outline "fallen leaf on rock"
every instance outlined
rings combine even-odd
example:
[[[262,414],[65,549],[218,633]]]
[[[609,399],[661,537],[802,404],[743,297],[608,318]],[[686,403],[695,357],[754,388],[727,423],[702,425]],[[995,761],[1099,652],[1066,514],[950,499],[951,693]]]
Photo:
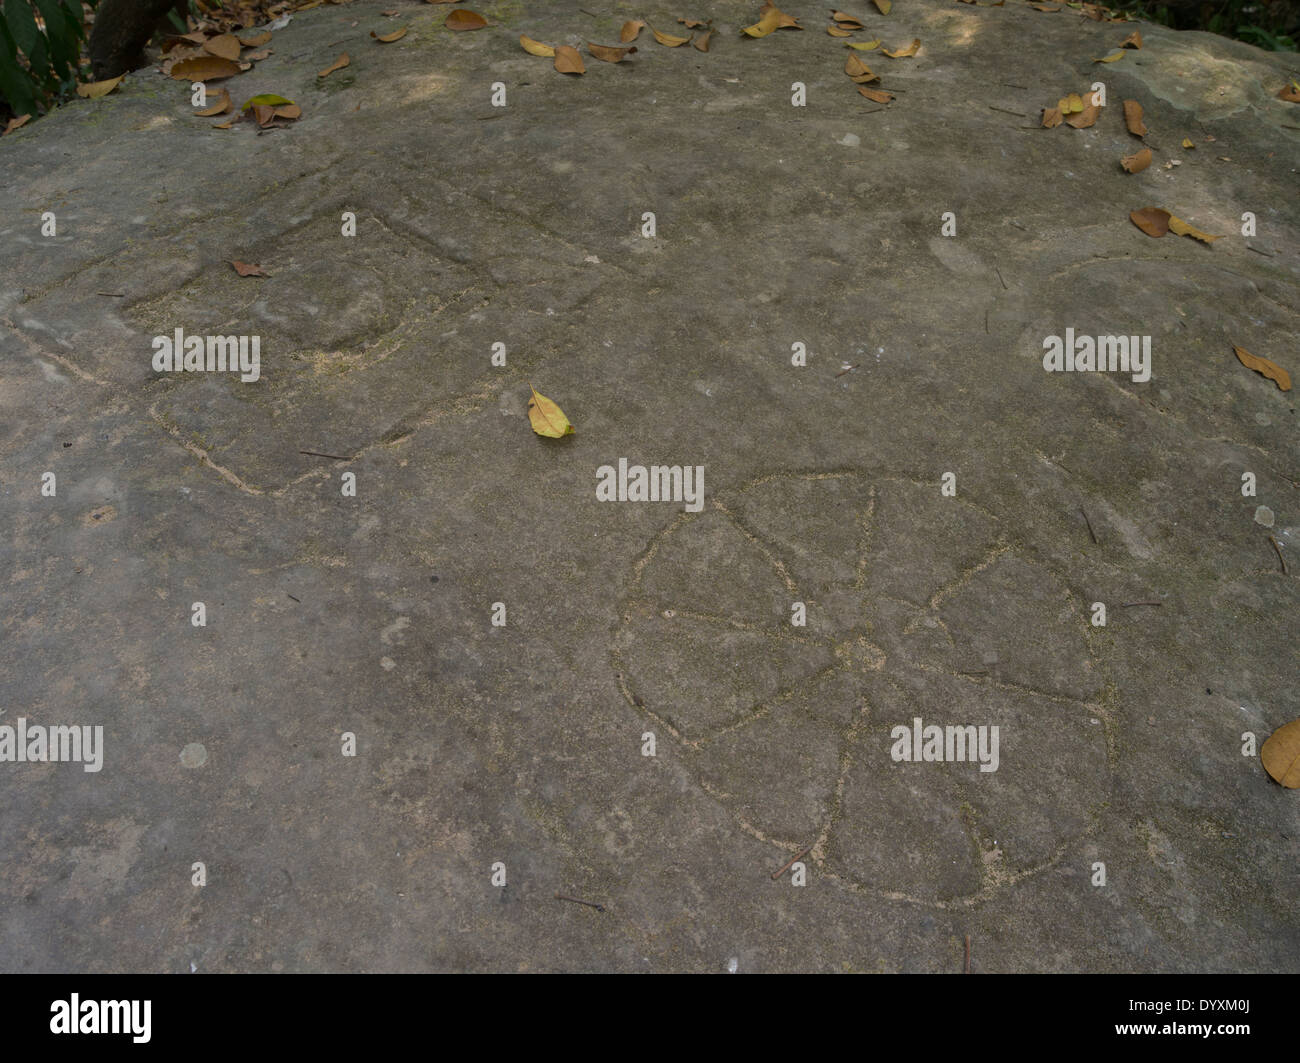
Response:
[[[33,116],[29,113],[11,119],[7,124],[4,130],[0,135],[6,135],[25,125]]]
[[[530,384],[531,398],[528,404],[528,412],[531,425],[535,433],[550,438],[560,438],[575,431],[573,426],[561,409],[556,403],[536,392]]]
[[[658,43],[667,47],[677,47],[688,42],[690,37],[678,37],[673,35],[662,33],[650,26],[652,33]]]
[[[705,33],[692,41],[693,46],[702,52],[708,52],[714,30],[710,29]]]
[[[1094,58],[1093,63],[1113,63],[1123,58],[1126,53],[1121,49],[1115,51],[1103,58],[1098,59]]]
[[[712,25],[712,20],[704,21],[686,18],[678,18],[677,22],[684,25],[690,29],[702,29],[707,28]]]
[[[1047,128],[1054,128],[1062,123],[1063,119],[1060,108],[1043,108],[1042,127]]]
[[[1081,97],[1076,93],[1072,93],[1058,101],[1057,107],[1063,115],[1082,112],[1085,106]]]
[[[1121,42],[1120,48],[1130,47],[1136,49],[1141,49],[1143,44],[1141,34],[1139,30],[1135,30],[1131,35]]]
[[[852,36],[852,31],[847,29],[842,29],[834,25],[828,25],[826,29],[827,34],[833,37],[842,38]]]
[[[380,43],[392,43],[400,39],[406,35],[407,31],[407,27],[403,27],[393,32],[385,35],[380,35],[371,30],[370,36]]]
[[[844,69],[845,74],[852,78],[869,75],[874,79],[874,76],[867,65],[855,54],[851,54],[847,58]]]
[[[115,78],[102,81],[78,84],[76,88],[77,95],[89,99],[96,99],[104,96],[113,91],[123,80],[124,74]]]
[[[1148,207],[1130,212],[1130,221],[1149,236],[1157,238],[1162,237],[1169,231],[1170,213],[1160,208]]]
[[[273,52],[273,50],[268,49],[255,52],[248,53],[245,58],[250,62],[259,62],[269,57]]]
[[[855,30],[865,28],[864,24],[855,17],[847,14],[841,11],[833,11],[831,17],[834,22],[844,27]]]
[[[269,32],[263,32],[249,37],[238,37],[240,44],[244,47],[257,47],[269,43],[273,35]]]
[[[886,103],[891,101],[896,97],[892,93],[882,90],[869,89],[860,85],[858,89],[860,94],[874,102],[881,103]]]
[[[252,115],[254,119],[260,127],[266,127],[275,117],[275,108],[270,106],[258,104],[252,107]]]
[[[294,102],[278,94],[266,93],[252,96],[241,105],[241,111],[248,111],[251,107],[262,106],[272,107],[284,105],[290,105]]]
[[[466,9],[456,9],[449,13],[444,23],[447,29],[461,32],[478,30],[488,26],[486,18],[480,14]]]
[[[1189,138],[1184,138],[1181,145],[1184,149],[1193,149],[1195,146],[1193,141]]]
[[[1300,718],[1279,728],[1268,738],[1260,749],[1260,757],[1261,763],[1271,778],[1287,789],[1300,787]]]
[[[554,57],[556,53],[554,47],[532,39],[522,34],[519,39],[520,43],[524,50],[533,55],[543,57]]]
[[[189,81],[207,81],[230,77],[242,72],[239,63],[213,56],[182,60],[171,67],[170,75],[173,79]]]
[[[875,50],[881,43],[881,39],[877,39],[869,42],[846,43],[846,47],[861,51]]]
[[[1170,215],[1169,224],[1169,229],[1176,234],[1189,236],[1206,243],[1210,243],[1222,237],[1207,234],[1193,227],[1175,216]]]
[[[294,103],[274,108],[274,116],[289,120],[295,120],[301,117],[302,112],[300,107]]]
[[[585,67],[577,50],[571,46],[563,45],[556,47],[555,54],[554,67],[560,73],[581,75],[585,73]]]
[[[1101,108],[1090,102],[1081,113],[1073,113],[1065,118],[1065,123],[1077,129],[1088,128],[1094,125],[1100,113]]]
[[[217,102],[211,105],[207,109],[195,112],[196,116],[206,117],[222,115],[230,111],[233,107],[233,102],[227,89],[223,87],[216,98]]]
[[[1147,168],[1152,160],[1152,152],[1150,148],[1143,148],[1138,151],[1121,159],[1121,164],[1124,170],[1129,173],[1138,173]]]
[[[637,48],[633,46],[629,47],[616,47],[593,44],[592,42],[587,42],[587,47],[589,51],[595,58],[612,63],[620,62],[627,55],[637,52]]]
[[[912,57],[916,55],[921,43],[919,38],[913,40],[910,45],[904,48],[893,51],[881,48],[882,54],[892,58]]]
[[[742,28],[742,32],[752,38],[762,38],[772,33],[779,28],[782,13],[774,8],[767,8],[762,15],[759,21],[752,25]]]
[[[270,277],[259,265],[250,264],[237,260],[232,260],[231,263],[237,273],[242,277],[248,277],[252,276],[261,277]]]
[[[233,61],[238,61],[242,43],[232,34],[221,34],[204,42],[202,46],[205,51],[216,56]]]
[[[635,40],[641,30],[647,25],[644,21],[638,20],[631,20],[624,23],[620,31],[620,42],[627,43]]]
[[[1248,368],[1275,382],[1281,391],[1288,391],[1292,388],[1289,375],[1284,369],[1267,359],[1253,355],[1239,347],[1234,345],[1233,350],[1240,362]],[[1300,740],[1300,727],[1296,731],[1296,738]],[[1300,746],[1297,746],[1295,752],[1300,756]],[[1297,723],[1291,723],[1289,727],[1295,728]],[[1268,743],[1264,743],[1266,751]],[[1261,757],[1265,753],[1261,749]]]
[[[350,63],[350,56],[345,52],[329,66],[318,72],[317,77],[323,78],[338,70],[348,66]]]
[[[874,0],[875,5],[882,15],[888,15],[892,7],[892,0]]]
[[[1286,101],[1293,102],[1300,102],[1300,84],[1293,79],[1289,84],[1283,87],[1278,93],[1278,97]]]
[[[1123,100],[1123,108],[1125,121],[1128,132],[1140,137],[1145,136],[1148,131],[1143,121],[1143,108],[1137,100]]]

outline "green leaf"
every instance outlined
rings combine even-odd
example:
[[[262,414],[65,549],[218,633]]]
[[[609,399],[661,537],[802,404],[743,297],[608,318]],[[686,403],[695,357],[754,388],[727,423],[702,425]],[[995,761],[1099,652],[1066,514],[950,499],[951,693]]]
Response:
[[[50,75],[48,50],[45,39],[37,26],[29,0],[4,0],[4,17],[13,38],[28,60],[33,76],[39,81],[45,81]]]
[[[58,0],[34,0],[45,21],[45,34],[49,45],[51,66],[60,79],[65,80],[75,75],[80,49],[80,26],[69,23],[66,11],[61,7]]]
[[[16,115],[37,113],[37,89],[28,72],[20,66],[16,58],[16,46],[4,23],[0,20],[0,95],[9,105]]]

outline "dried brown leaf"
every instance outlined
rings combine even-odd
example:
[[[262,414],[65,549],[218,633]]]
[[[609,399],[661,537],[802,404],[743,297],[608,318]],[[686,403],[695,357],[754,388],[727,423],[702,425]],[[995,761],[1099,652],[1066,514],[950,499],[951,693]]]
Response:
[[[480,14],[466,9],[456,9],[449,13],[444,24],[448,30],[462,32],[480,30],[488,25],[486,18]]]
[[[244,47],[257,47],[269,43],[272,38],[272,33],[267,31],[251,36],[238,37],[240,44]]]
[[[620,31],[620,42],[627,43],[635,40],[641,31],[647,24],[641,20],[631,20],[624,23]]]
[[[1136,49],[1141,49],[1143,44],[1141,34],[1139,30],[1135,30],[1131,35],[1121,42],[1120,48],[1130,47]]]
[[[33,116],[29,113],[14,118],[9,121],[0,136],[9,134],[26,124]]]
[[[882,90],[869,89],[859,85],[858,90],[860,94],[874,102],[881,103],[886,103],[891,101],[896,97],[892,93]]]
[[[102,81],[78,84],[76,88],[77,95],[89,99],[98,99],[113,91],[123,80],[124,74],[114,78]]]
[[[183,60],[174,64],[170,70],[170,75],[173,79],[189,81],[204,81],[221,79],[230,77],[241,72],[240,64],[214,55]]]
[[[1169,230],[1175,234],[1190,236],[1207,244],[1221,238],[1221,236],[1207,234],[1197,229],[1175,216],[1171,215],[1169,221]]]
[[[571,46],[563,45],[556,47],[556,53],[553,67],[559,72],[567,74],[581,75],[585,73],[585,67],[577,50]]]
[[[834,25],[828,25],[826,29],[827,34],[833,37],[839,38],[843,38],[852,36],[852,30],[838,28]]]
[[[914,39],[910,44],[903,48],[897,50],[891,51],[887,49],[881,49],[882,54],[892,58],[899,58],[915,56],[921,44],[920,39]]]
[[[1088,128],[1095,124],[1101,110],[1097,105],[1089,103],[1082,112],[1072,114],[1065,118],[1065,123],[1077,129]]]
[[[1130,221],[1149,236],[1157,238],[1162,237],[1169,231],[1170,213],[1160,208],[1148,207],[1130,212]]]
[[[227,89],[223,87],[216,98],[217,102],[211,105],[207,109],[195,112],[196,116],[206,117],[222,115],[233,109],[233,102]]]
[[[556,53],[554,47],[535,40],[524,35],[521,35],[519,41],[524,50],[530,54],[541,57],[554,57]]]
[[[1150,148],[1144,147],[1136,152],[1121,159],[1121,164],[1124,170],[1129,173],[1138,173],[1144,170],[1152,163],[1152,152]]]
[[[408,27],[403,27],[391,33],[382,35],[371,31],[370,36],[380,43],[392,43],[404,37],[408,31]]]
[[[1148,131],[1143,120],[1143,108],[1137,100],[1123,100],[1123,108],[1125,121],[1128,132],[1141,137],[1146,135]]]
[[[1240,362],[1248,368],[1258,372],[1265,377],[1275,382],[1281,391],[1289,391],[1291,387],[1289,374],[1279,366],[1267,359],[1253,355],[1241,348],[1234,345],[1233,349]],[[1294,722],[1290,727],[1297,727]],[[1288,785],[1298,785],[1294,782]]]
[[[864,24],[858,19],[841,11],[833,11],[830,18],[836,23],[844,27],[855,30],[859,30],[865,28]]]
[[[231,264],[240,277],[270,277],[259,265],[250,264],[237,260],[232,260]]]
[[[660,32],[650,25],[651,31],[658,43],[667,47],[678,47],[689,42],[690,37],[680,37]]]
[[[1062,123],[1063,118],[1060,108],[1043,108],[1042,127],[1047,128],[1054,128]]]
[[[1278,98],[1290,102],[1300,102],[1300,84],[1293,80],[1281,89],[1278,93]]]
[[[627,55],[637,52],[636,46],[626,47],[617,47],[600,45],[587,42],[588,51],[597,59],[612,63],[621,62]]]
[[[238,61],[240,55],[241,43],[233,34],[222,34],[203,42],[203,50],[215,56],[233,61]]]
[[[711,38],[715,31],[710,28],[707,32],[693,39],[692,44],[696,49],[707,53],[711,42]]]
[[[323,78],[338,70],[348,66],[351,62],[348,53],[344,52],[330,65],[318,72],[317,77]]]

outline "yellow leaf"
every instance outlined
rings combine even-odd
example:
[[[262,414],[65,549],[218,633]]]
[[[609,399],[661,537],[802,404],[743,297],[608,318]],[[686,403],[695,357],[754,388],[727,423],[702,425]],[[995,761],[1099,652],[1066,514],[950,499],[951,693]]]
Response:
[[[247,111],[250,107],[263,106],[273,107],[287,105],[293,105],[293,101],[278,95],[269,93],[256,95],[248,99],[241,107],[241,111]]]
[[[846,47],[861,51],[866,51],[876,49],[881,43],[881,39],[877,39],[869,42],[853,43],[846,43]]]
[[[892,7],[892,0],[874,0],[875,5],[882,15],[888,15]]]
[[[1193,141],[1189,138],[1184,138],[1181,145],[1185,149],[1194,149],[1195,146]]]
[[[776,8],[771,8],[760,18],[759,22],[742,29],[743,33],[753,38],[762,38],[774,32],[780,26],[781,14]]]
[[[688,42],[690,37],[679,37],[663,33],[656,30],[651,26],[652,33],[659,44],[669,47],[677,47]]]
[[[76,89],[77,95],[90,99],[96,99],[104,96],[113,91],[123,80],[124,75],[103,81],[79,84]]]
[[[1112,63],[1124,57],[1125,53],[1122,49],[1114,52],[1103,58],[1092,60],[1096,63]]]
[[[865,28],[863,23],[855,17],[847,14],[841,11],[833,11],[831,17],[833,21],[842,26],[852,29],[861,29]]]
[[[535,433],[550,438],[560,438],[575,431],[574,427],[556,403],[536,392],[529,384],[532,395],[528,408],[530,423]]]
[[[581,75],[585,73],[585,67],[577,50],[571,46],[561,45],[556,48],[554,67],[560,73]]]
[[[1260,760],[1268,774],[1281,785],[1288,788],[1300,788],[1300,718],[1279,728],[1268,738],[1260,749]]]
[[[1289,374],[1279,366],[1269,360],[1253,355],[1239,347],[1234,346],[1234,352],[1243,365],[1276,382],[1280,390],[1288,392],[1291,388],[1291,384]],[[1276,779],[1279,777],[1270,771]]]
[[[1175,216],[1171,215],[1169,219],[1169,229],[1176,234],[1191,236],[1203,242],[1210,243],[1221,238],[1201,232]]]
[[[886,103],[891,101],[895,98],[893,94],[883,90],[874,90],[859,86],[858,90],[860,94],[874,102],[881,103]]]
[[[832,25],[828,25],[826,29],[827,34],[833,37],[842,38],[852,36],[852,31],[847,29],[842,29]]]
[[[915,56],[921,44],[920,39],[914,39],[910,44],[904,48],[893,51],[882,49],[882,54],[892,58],[910,57]]]
[[[617,47],[600,45],[587,42],[587,47],[589,51],[595,58],[612,63],[620,62],[626,55],[637,52],[636,46],[628,47]]]
[[[350,64],[350,56],[344,51],[336,61],[316,74],[318,78],[323,78],[334,72],[347,66]]]
[[[530,54],[542,57],[555,57],[555,48],[532,39],[522,34],[519,39],[521,46]]]

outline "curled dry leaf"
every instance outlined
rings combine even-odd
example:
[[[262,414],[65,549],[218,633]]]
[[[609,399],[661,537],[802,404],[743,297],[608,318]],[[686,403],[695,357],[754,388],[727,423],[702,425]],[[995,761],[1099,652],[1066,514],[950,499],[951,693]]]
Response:
[[[1063,118],[1060,108],[1043,108],[1042,127],[1047,128],[1054,128],[1062,123]]]
[[[1088,128],[1094,125],[1100,113],[1101,108],[1090,102],[1081,113],[1074,113],[1065,118],[1065,123],[1077,129]]]
[[[344,52],[329,66],[318,72],[317,77],[323,78],[338,70],[348,66],[351,62],[348,53]]]
[[[445,21],[446,28],[453,31],[472,31],[482,29],[488,25],[486,18],[480,14],[466,9],[456,9],[449,13]]]
[[[1260,749],[1260,757],[1261,763],[1271,778],[1287,789],[1300,787],[1300,718],[1279,728],[1268,738]]]
[[[113,91],[123,80],[124,74],[115,78],[102,81],[78,84],[76,88],[77,95],[89,99],[96,99],[104,96]]]
[[[1121,164],[1124,170],[1129,173],[1138,173],[1148,168],[1152,160],[1152,150],[1145,147],[1138,151],[1121,159]]]
[[[869,89],[860,85],[858,89],[860,94],[874,102],[881,103],[886,103],[892,101],[895,97],[892,93],[882,90]]]
[[[869,68],[857,54],[851,53],[847,58],[844,69],[845,74],[852,78],[868,75],[873,75]]]
[[[175,63],[170,70],[170,75],[173,79],[189,81],[206,81],[230,77],[241,72],[241,66],[236,62],[218,57],[213,56],[188,59]]]
[[[715,31],[710,28],[707,32],[693,39],[692,44],[696,49],[702,52],[708,52],[712,36]]]
[[[1130,219],[1134,225],[1149,236],[1156,238],[1162,237],[1169,231],[1170,213],[1160,208],[1147,207],[1130,212]]]
[[[252,107],[252,115],[254,119],[260,127],[265,127],[275,118],[275,108],[270,106],[258,104]]]
[[[888,15],[892,7],[892,0],[874,0],[875,5],[882,15]]]
[[[294,103],[274,108],[274,116],[280,118],[290,120],[295,120],[301,117],[302,112],[300,107]]]
[[[585,73],[585,67],[577,50],[571,46],[561,45],[556,48],[554,67],[559,72],[567,74],[581,75]]]
[[[657,42],[667,47],[676,47],[689,42],[690,37],[679,37],[663,33],[650,26],[651,31]]]
[[[1234,344],[1233,350],[1239,360],[1244,366],[1257,372],[1276,383],[1281,391],[1288,391],[1292,388],[1288,372],[1267,359],[1252,355]],[[1300,755],[1300,747],[1296,752]],[[1288,726],[1296,727],[1295,723]]]
[[[16,130],[26,124],[32,117],[30,113],[13,118],[9,121],[3,131],[0,135],[6,135]]]
[[[1134,49],[1141,49],[1143,44],[1141,34],[1139,30],[1135,30],[1131,35],[1121,42],[1120,48],[1130,47]]]
[[[647,24],[641,20],[631,20],[624,23],[620,31],[620,42],[627,43],[634,41],[641,31]]]
[[[760,15],[766,15],[769,11],[773,11],[779,16],[777,28],[785,28],[802,29],[798,18],[787,14],[778,10],[770,0],[765,0],[763,7],[760,10]]]
[[[852,36],[852,31],[847,29],[842,29],[833,25],[828,25],[826,29],[827,34],[833,37],[842,38]]]
[[[269,43],[273,35],[269,32],[263,32],[252,36],[238,38],[240,43],[244,47],[257,47]]]
[[[899,58],[915,56],[921,44],[920,39],[914,39],[909,45],[904,48],[892,51],[885,49],[881,49],[883,55],[893,58]]]
[[[206,117],[222,115],[233,109],[233,102],[227,89],[223,87],[216,98],[216,102],[206,109],[195,112],[196,116]]]
[[[241,43],[233,34],[221,34],[204,42],[202,46],[204,51],[216,56],[234,61],[239,59]]]
[[[217,129],[227,130],[232,128],[234,124],[241,120],[242,116],[238,114],[236,117],[231,119],[226,122],[214,125],[212,128]]]
[[[392,43],[400,39],[406,35],[408,27],[403,27],[389,34],[380,35],[371,30],[370,36],[380,43]]]
[[[536,434],[551,438],[558,438],[574,433],[575,429],[561,409],[556,403],[535,391],[530,384],[532,395],[527,407],[531,426]]]
[[[865,28],[864,24],[855,17],[838,10],[832,12],[831,17],[834,22],[842,26],[850,29],[857,30]]]
[[[687,18],[678,18],[677,22],[684,25],[690,29],[704,29],[712,25],[712,20],[704,21]]]
[[[1143,120],[1143,108],[1137,100],[1123,100],[1123,108],[1125,121],[1128,132],[1141,137],[1146,135],[1148,131]]]
[[[1113,63],[1123,58],[1126,53],[1121,49],[1113,52],[1103,58],[1094,58],[1093,63]]]
[[[617,47],[600,45],[586,42],[589,52],[596,58],[606,62],[615,63],[622,61],[627,55],[637,52],[637,48],[633,46],[629,47]]]
[[[232,260],[231,263],[237,273],[242,277],[248,277],[252,276],[261,277],[266,277],[270,276],[258,265],[250,264],[237,260]]]
[[[1293,79],[1289,84],[1283,87],[1277,94],[1280,99],[1290,102],[1300,102],[1300,84]]]
[[[1175,216],[1170,216],[1168,229],[1176,234],[1189,236],[1206,243],[1210,243],[1222,237],[1218,235],[1209,235],[1193,227]]]
[[[554,47],[532,39],[524,35],[521,35],[519,41],[524,50],[530,54],[541,57],[554,57],[556,53]]]

